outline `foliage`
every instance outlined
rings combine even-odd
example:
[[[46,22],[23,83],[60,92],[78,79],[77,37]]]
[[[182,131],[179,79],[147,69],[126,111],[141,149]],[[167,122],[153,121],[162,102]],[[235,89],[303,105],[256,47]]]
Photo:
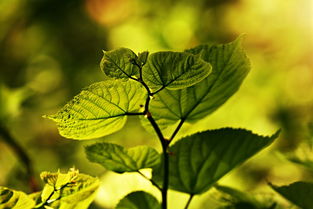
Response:
[[[43,208],[48,209],[52,208],[57,209],[70,209],[75,208],[86,209],[90,205],[93,200],[96,191],[99,185],[99,182],[97,178],[94,178],[84,174],[81,174],[77,171],[79,170],[72,169],[67,173],[62,173],[58,171],[57,173],[43,172],[41,174],[41,179],[46,183],[42,191],[38,192],[28,195],[22,192],[9,189],[4,187],[0,187],[0,208],[26,209],[39,208]]]
[[[170,188],[179,191],[191,194],[200,194],[207,191],[210,187],[222,177],[238,165],[248,159],[260,150],[272,143],[279,133],[277,133],[269,137],[263,137],[242,129],[238,129],[224,128],[225,129],[211,130],[186,137],[180,140],[169,148],[169,152],[171,153],[169,161],[170,164],[169,181]],[[153,177],[158,182],[162,181],[162,171],[163,166],[161,163],[159,168],[154,170]]]
[[[313,194],[313,183],[311,182],[298,181],[290,184],[289,185],[279,186],[269,183],[269,185],[271,188],[293,204],[303,209],[313,209],[313,202],[312,198]],[[291,162],[306,168],[309,172],[313,174],[313,166],[312,168],[313,163],[312,156],[311,141],[306,141],[300,145],[296,152],[292,154],[288,153],[286,154],[280,153],[280,155]]]
[[[125,148],[116,144],[102,142],[84,147],[88,158],[92,162],[98,163],[107,169],[118,173],[131,172],[136,172],[152,183],[161,193],[162,199],[161,203],[149,193],[139,191],[131,193],[120,201],[116,208],[156,208],[167,209],[167,193],[169,188],[191,195],[185,207],[187,209],[193,197],[209,190],[219,179],[269,145],[278,137],[279,132],[269,136],[261,136],[244,129],[225,128],[214,130],[207,130],[197,133],[190,132],[191,135],[178,140],[175,144],[170,145],[182,127],[186,122],[190,125],[212,113],[228,100],[239,88],[250,69],[249,61],[241,46],[242,36],[230,43],[219,45],[212,44],[202,45],[180,52],[167,51],[151,53],[143,52],[136,55],[132,50],[125,48],[104,52],[100,65],[105,75],[105,80],[91,85],[83,90],[54,115],[44,116],[56,122],[61,135],[68,138],[83,140],[97,138],[111,134],[123,128],[128,116],[140,116],[143,125],[149,130],[153,130],[157,136],[162,147],[161,154],[150,147],[144,146]],[[40,176],[46,184],[41,192],[26,196],[31,208],[87,208],[93,199],[95,191],[98,186],[98,180],[80,173],[73,169],[68,174],[43,172]],[[152,178],[148,178],[140,170],[144,168],[152,168]],[[6,190],[4,190],[4,199],[7,200]],[[171,133],[168,138],[164,133]]]
[[[146,178],[139,170],[145,168],[153,168],[153,178],[148,180],[159,189],[162,195],[161,205],[163,209],[167,208],[167,192],[168,188],[190,194],[190,200],[186,206],[187,209],[193,196],[204,192],[211,188],[220,178],[233,169],[273,142],[278,133],[268,137],[259,136],[247,130],[227,128],[196,133],[182,139],[170,147],[170,145],[184,123],[192,123],[202,119],[216,110],[224,103],[237,91],[250,68],[249,62],[241,46],[241,37],[231,43],[220,45],[209,44],[200,46],[180,52],[167,51],[153,53],[143,52],[136,55],[131,49],[123,48],[105,52],[100,64],[101,68],[105,75],[106,80],[87,87],[55,115],[46,116],[57,123],[60,134],[68,138],[79,139],[88,139],[101,137],[115,132],[121,129],[124,125],[128,116],[141,116],[142,123],[149,130],[154,130],[162,146],[162,153],[158,154],[154,149],[147,147],[135,147],[127,149],[119,145],[107,143],[99,143],[85,147],[88,159],[99,164],[108,169],[118,173],[129,172],[137,172]],[[160,208],[157,200],[148,193],[136,192],[128,195],[118,204],[117,208]],[[172,129],[172,133],[169,138],[164,136],[165,129]]]

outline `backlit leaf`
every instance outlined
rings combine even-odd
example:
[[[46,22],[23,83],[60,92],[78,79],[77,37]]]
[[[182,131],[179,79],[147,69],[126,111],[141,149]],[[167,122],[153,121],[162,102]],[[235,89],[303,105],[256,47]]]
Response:
[[[107,169],[120,173],[127,172],[133,172],[143,168],[150,168],[154,166],[159,163],[159,155],[157,151],[150,147],[144,146],[140,146],[127,149],[119,145],[107,143],[97,143],[86,147],[86,151],[87,157],[91,162],[95,162],[100,164]]]
[[[183,138],[169,148],[170,181],[170,188],[183,192],[191,194],[199,194],[206,191],[216,182],[222,177],[234,168],[242,163],[273,142],[273,140],[279,135],[277,133],[270,137],[265,137],[254,134],[251,132],[243,129],[239,129],[223,128],[225,129],[212,130],[199,133]],[[162,181],[162,166],[160,166],[153,170],[153,178],[158,182]]]
[[[47,206],[56,209],[71,209],[76,208],[83,209],[87,209],[95,197],[95,193],[99,186],[99,179],[83,174],[78,173],[78,170],[72,169],[67,173],[60,173],[62,172],[53,173],[45,172],[40,175],[46,183],[41,194],[41,202],[42,202],[39,206]]]
[[[173,130],[181,120],[192,123],[205,117],[213,112],[223,104],[237,91],[250,69],[249,61],[244,52],[241,46],[241,38],[240,38],[230,43],[219,45],[202,45],[186,51],[201,57],[204,61],[208,62],[213,66],[213,70],[211,74],[199,83],[190,87],[180,90],[172,91],[165,89],[156,94],[150,105],[150,111],[156,121],[163,129],[168,128]],[[143,120],[144,126],[150,126]]]
[[[109,51],[104,51],[104,54],[100,64],[100,66],[102,70],[107,76],[115,78],[129,78],[133,76],[138,76],[139,74],[139,68],[133,64],[132,65],[132,60],[136,60],[137,58],[136,54],[131,50],[126,48],[120,48],[115,50]]]
[[[160,52],[154,53],[149,55],[148,60],[146,64],[143,68],[143,79],[146,84],[155,92],[161,89],[166,88],[170,90],[174,90],[188,87],[193,85],[199,82],[205,78],[211,73],[212,67],[210,64],[195,56],[191,54],[182,52],[171,52]]]
[[[88,139],[95,138],[110,134],[119,130],[123,127],[127,119],[127,115],[140,113],[141,109],[141,105],[145,105],[146,95],[146,91],[141,84],[135,81],[107,80],[102,82],[96,83],[86,88],[71,101],[62,108],[56,115],[45,116],[53,120],[57,123],[60,134],[65,137],[76,139]]]

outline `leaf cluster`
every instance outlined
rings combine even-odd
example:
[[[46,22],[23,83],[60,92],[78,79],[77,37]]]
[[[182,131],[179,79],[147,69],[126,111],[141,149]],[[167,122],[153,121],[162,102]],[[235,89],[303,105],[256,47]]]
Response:
[[[166,193],[168,188],[189,194],[190,198],[187,208],[193,196],[201,194],[209,190],[216,182],[230,171],[250,158],[258,152],[271,144],[278,135],[278,132],[270,136],[261,136],[244,129],[225,128],[214,130],[207,130],[200,133],[193,133],[189,136],[182,138],[172,145],[171,143],[183,125],[187,123],[191,125],[211,114],[229,99],[239,88],[250,69],[249,61],[241,45],[242,37],[227,44],[205,44],[180,52],[165,51],[153,53],[144,52],[137,54],[126,48],[121,48],[111,51],[105,51],[100,66],[105,76],[105,81],[93,84],[86,88],[57,113],[46,117],[53,120],[57,123],[60,134],[65,137],[80,140],[97,138],[111,134],[121,129],[129,116],[139,116],[144,127],[149,131],[153,131],[158,137],[163,149],[163,153],[158,153],[155,149],[145,146],[133,147],[128,149],[118,145],[104,142],[90,145],[85,148],[88,159],[92,162],[98,163],[107,169],[118,173],[129,172],[136,172],[143,176],[159,189],[162,194],[161,204],[150,194],[140,191],[131,193],[121,200],[116,208],[166,208]],[[144,168],[152,168],[153,176],[150,180],[139,171]],[[164,133],[170,133],[167,137]]]
[[[59,172],[54,173],[46,172],[42,172],[40,176],[45,183],[43,190],[39,192],[33,193],[28,195],[23,192],[14,190],[4,187],[0,187],[0,208],[27,209],[39,208],[46,209],[71,209],[76,208],[83,209],[87,209],[93,200],[99,185],[99,179],[83,174],[79,173],[78,170],[70,169],[69,173],[63,173]]]

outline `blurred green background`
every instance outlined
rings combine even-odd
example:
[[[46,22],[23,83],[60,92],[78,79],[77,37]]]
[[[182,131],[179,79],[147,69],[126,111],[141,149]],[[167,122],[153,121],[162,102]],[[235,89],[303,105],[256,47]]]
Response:
[[[266,193],[271,198],[276,198],[266,184],[266,180],[278,184],[287,184],[297,180],[313,180],[312,172],[289,162],[279,153],[295,153],[301,157],[313,159],[313,153],[310,147],[313,143],[313,0],[293,0],[195,0],[191,1],[183,0],[66,0],[0,0],[0,118],[1,126],[28,155],[32,167],[27,168],[6,137],[0,137],[0,185],[30,192],[40,181],[38,177],[41,171],[55,171],[59,168],[64,171],[73,166],[85,173],[101,177],[103,183],[92,208],[111,208],[125,195],[131,191],[144,189],[160,197],[146,180],[135,174],[114,174],[95,164],[89,163],[84,154],[84,145],[98,141],[75,141],[63,138],[58,133],[54,123],[41,117],[42,115],[54,113],[75,95],[80,92],[82,88],[104,78],[98,66],[104,50],[110,50],[120,47],[129,47],[134,51],[181,50],[192,47],[198,44],[212,42],[223,43],[231,41],[241,34],[245,34],[244,46],[252,64],[252,69],[238,93],[234,96],[221,108],[198,125],[199,130],[229,126],[246,128],[261,134],[272,134],[277,128],[282,128],[282,134],[275,144],[223,179],[220,183],[258,194]],[[160,150],[155,136],[148,133],[141,127],[137,119],[133,118],[129,120],[125,128],[118,133],[99,139],[121,144],[127,147],[143,144],[154,146]],[[206,208],[218,201],[218,195],[210,192],[194,199],[190,209]],[[179,208],[184,206],[186,195],[172,191],[170,195],[172,208]],[[34,175],[37,179],[30,179]]]

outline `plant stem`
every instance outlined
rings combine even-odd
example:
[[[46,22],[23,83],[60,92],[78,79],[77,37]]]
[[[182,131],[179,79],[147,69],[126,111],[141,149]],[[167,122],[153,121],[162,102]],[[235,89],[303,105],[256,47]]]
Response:
[[[185,119],[181,119],[180,123],[178,125],[171,136],[169,140],[172,141],[182,126],[185,121]]]
[[[189,206],[192,200],[192,198],[195,196],[192,194],[190,194],[190,196],[184,208],[184,209],[188,209]]]
[[[162,146],[164,165],[163,170],[164,168],[163,179],[163,185],[160,191],[161,191],[162,195],[162,209],[167,209],[167,194],[169,183],[169,156],[167,151],[170,141],[170,140],[165,139],[161,130],[149,111],[149,106],[150,102],[153,97],[154,93],[152,93],[147,84],[143,81],[142,72],[142,66],[135,62],[134,64],[139,68],[140,78],[135,80],[139,82],[143,85],[146,90],[148,94],[145,105],[144,114],[146,118],[147,118],[154,129],[157,135]]]
[[[167,151],[167,147],[165,148],[163,148],[163,152],[164,168],[163,179],[162,196],[162,209],[167,209],[167,194],[169,183],[169,156]]]
[[[159,127],[155,121],[150,113],[148,111],[147,116],[147,118],[150,122],[158,136],[162,146],[163,155],[164,165],[163,170],[164,168],[163,177],[163,184],[161,192],[162,194],[162,209],[167,209],[167,194],[169,182],[169,156],[167,150],[169,143],[169,141],[165,139]]]

